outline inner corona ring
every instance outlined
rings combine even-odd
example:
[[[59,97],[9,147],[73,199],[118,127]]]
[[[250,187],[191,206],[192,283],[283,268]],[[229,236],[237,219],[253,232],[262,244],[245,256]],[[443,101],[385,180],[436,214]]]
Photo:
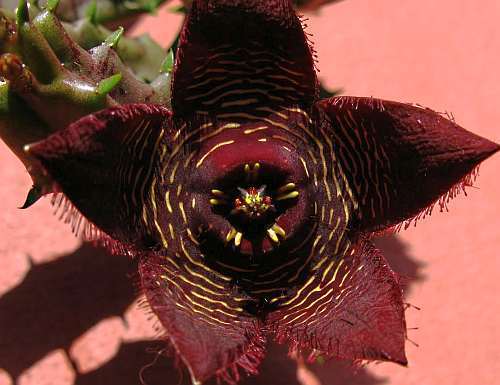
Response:
[[[225,238],[225,243],[233,243],[235,247],[240,247],[243,237],[251,242],[267,237],[276,245],[286,238],[286,231],[277,224],[277,218],[284,212],[287,201],[294,201],[299,195],[295,183],[289,182],[276,188],[258,183],[263,180],[260,174],[261,167],[259,163],[244,164],[244,177],[234,183],[236,185],[223,189],[211,189],[210,204],[231,223],[231,228]]]

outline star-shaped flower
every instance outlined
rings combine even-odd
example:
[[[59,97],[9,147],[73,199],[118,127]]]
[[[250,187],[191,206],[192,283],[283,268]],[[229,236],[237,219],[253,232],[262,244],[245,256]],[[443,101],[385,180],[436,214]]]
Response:
[[[319,101],[313,51],[290,2],[286,0],[196,0],[184,24],[177,55],[172,86],[172,110],[153,104],[132,104],[110,108],[84,118],[44,140],[27,148],[40,162],[78,211],[90,221],[89,232],[113,249],[139,258],[141,284],[148,302],[166,330],[167,338],[190,372],[195,385],[216,375],[231,383],[239,380],[238,367],[255,374],[268,336],[290,342],[292,350],[308,351],[330,357],[357,360],[387,360],[406,365],[404,348],[406,333],[403,303],[398,278],[369,240],[372,234],[404,223],[425,214],[441,198],[441,203],[468,184],[478,164],[498,150],[498,145],[471,133],[434,111],[414,105],[360,97],[337,97]]]

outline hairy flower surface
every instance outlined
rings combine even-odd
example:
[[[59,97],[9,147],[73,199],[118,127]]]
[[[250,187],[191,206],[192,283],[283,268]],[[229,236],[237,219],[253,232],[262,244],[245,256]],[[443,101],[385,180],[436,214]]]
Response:
[[[195,0],[181,33],[171,88],[171,108],[153,104],[128,104],[109,108],[85,117],[26,150],[38,159],[62,192],[93,226],[93,235],[113,249],[138,257],[142,289],[167,333],[167,337],[190,372],[195,385],[216,375],[231,383],[239,380],[238,367],[255,374],[268,336],[291,343],[291,349],[336,358],[358,360],[384,360],[407,364],[404,349],[406,334],[403,303],[398,278],[369,240],[371,234],[399,225],[428,212],[434,203],[452,196],[469,183],[478,164],[498,150],[499,145],[468,132],[434,111],[414,105],[357,97],[341,97],[319,100],[313,53],[291,3],[286,0]]]

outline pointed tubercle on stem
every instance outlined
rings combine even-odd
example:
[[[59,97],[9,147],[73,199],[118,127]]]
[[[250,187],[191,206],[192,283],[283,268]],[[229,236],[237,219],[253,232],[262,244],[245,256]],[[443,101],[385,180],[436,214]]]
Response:
[[[100,81],[96,89],[97,94],[101,95],[105,95],[110,93],[121,81],[122,80],[122,76],[121,72],[111,76],[107,78]]]
[[[124,32],[124,28],[120,26],[120,27],[108,36],[105,40],[104,44],[108,45],[109,47],[116,48]]]

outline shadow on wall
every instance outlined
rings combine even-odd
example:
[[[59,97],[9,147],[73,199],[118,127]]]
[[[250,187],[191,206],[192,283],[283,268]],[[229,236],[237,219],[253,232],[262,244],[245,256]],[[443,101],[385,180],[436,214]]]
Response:
[[[402,241],[401,238],[393,234],[377,237],[374,241],[375,246],[382,251],[383,254],[390,266],[400,277],[400,284],[402,285],[405,297],[408,297],[412,284],[418,282],[425,280],[425,276],[423,272],[425,266],[425,262],[411,256],[409,252],[409,246]]]
[[[33,266],[20,285],[0,297],[0,366],[8,372],[15,380],[23,370],[28,368],[54,349],[61,348],[67,350],[75,339],[103,319],[113,316],[121,316],[134,300],[136,293],[128,274],[133,270],[130,262],[127,257],[112,256],[103,250],[84,244],[75,252],[48,263]]]
[[[124,343],[114,359],[92,372],[77,377],[75,385],[107,385],[111,384],[130,385],[135,385],[139,384],[138,374],[142,368],[146,367],[142,372],[142,378],[145,385],[191,385],[187,372],[176,368],[172,359],[161,356],[157,357],[156,352],[163,346],[150,342]],[[260,375],[244,378],[239,385],[298,385],[297,376],[297,364],[287,356],[287,348],[283,345],[271,344],[268,349],[268,353],[260,368]],[[374,376],[362,368],[356,371],[349,362],[331,362],[320,366],[316,364],[313,369],[314,375],[320,380],[322,385],[382,385],[385,380]],[[215,385],[217,381],[211,381],[208,385]],[[153,366],[147,367],[151,362],[155,362]]]
[[[51,351],[58,348],[68,349],[74,340],[103,319],[113,316],[121,316],[135,299],[135,290],[132,283],[131,275],[135,268],[127,258],[110,255],[101,249],[96,249],[88,245],[83,245],[75,252],[48,263],[33,266],[21,284],[0,298],[0,366],[15,379],[23,372]],[[174,360],[155,354],[164,347],[162,343],[146,341],[123,343],[115,357],[96,370],[76,376],[75,385],[139,385],[139,373],[143,367],[149,366],[143,370],[144,383],[148,385],[189,385],[189,377],[175,367]],[[298,385],[296,363],[287,357],[285,346],[271,344],[258,376],[243,379],[242,385]],[[323,365],[314,365],[312,371],[323,385],[376,385],[385,383],[385,379],[376,377],[363,368],[355,370],[348,362],[330,362]],[[393,269],[401,275],[409,286],[413,282],[423,279],[422,270],[423,264],[409,255],[407,246],[395,235],[378,238],[375,243],[382,250]]]

